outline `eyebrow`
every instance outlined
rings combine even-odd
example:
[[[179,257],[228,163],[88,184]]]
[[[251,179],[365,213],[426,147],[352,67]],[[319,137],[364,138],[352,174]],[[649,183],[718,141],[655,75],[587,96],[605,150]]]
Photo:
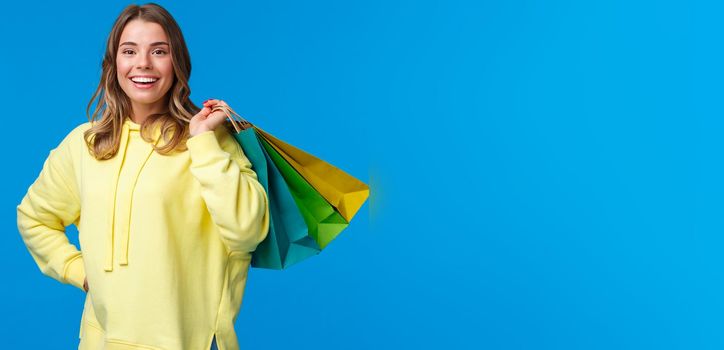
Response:
[[[150,44],[150,46],[168,45],[170,45],[166,42],[160,41],[162,42],[155,42]],[[127,45],[136,46],[138,45],[134,42],[124,42],[119,45],[120,46]]]

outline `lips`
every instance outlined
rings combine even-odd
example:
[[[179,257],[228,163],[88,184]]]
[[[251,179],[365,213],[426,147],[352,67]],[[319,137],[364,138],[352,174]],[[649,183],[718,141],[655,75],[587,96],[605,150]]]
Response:
[[[158,83],[160,79],[155,80],[157,81],[151,82],[134,82],[133,80],[129,79],[134,86],[139,89],[149,89],[153,87]]]

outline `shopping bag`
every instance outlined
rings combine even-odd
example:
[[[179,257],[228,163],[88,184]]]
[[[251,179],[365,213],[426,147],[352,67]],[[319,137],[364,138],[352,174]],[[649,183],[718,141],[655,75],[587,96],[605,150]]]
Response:
[[[237,137],[236,135],[242,135],[244,130],[253,129],[265,157],[267,169],[276,169],[281,175],[296,205],[297,209],[301,215],[307,227],[307,234],[317,243],[319,250],[323,249],[342,231],[350,224],[304,177],[270,144],[264,138],[259,128],[247,121],[227,106],[216,106],[212,110],[221,110],[225,112],[236,132],[235,137],[238,141],[250,144],[250,149],[254,149],[254,143],[246,140],[248,136]],[[270,206],[270,211],[293,211],[290,207],[280,208]],[[308,241],[299,241],[303,246],[312,247]],[[249,159],[252,163],[261,161],[259,156],[255,160]],[[267,175],[272,174],[273,170],[268,170]],[[274,238],[267,237],[264,241]],[[270,184],[279,182],[270,181]],[[270,187],[271,191],[275,187]]]
[[[255,126],[260,135],[298,172],[344,217],[347,222],[351,221],[354,216],[369,196],[369,186],[336,167],[312,155],[282,141],[258,127]]]
[[[350,224],[307,182],[271,145],[269,145],[265,139],[261,138],[261,143],[284,178],[300,210],[309,230],[309,235],[315,239],[321,249],[323,249],[342,231]]]
[[[269,233],[252,254],[251,266],[260,268],[277,269],[283,269],[288,267],[320,252],[320,247],[308,233],[307,225],[299,210],[291,193],[282,176],[262,147],[260,143],[255,129],[249,128],[233,135],[252,164],[252,168],[256,173],[259,181],[265,189],[269,200],[270,222]]]

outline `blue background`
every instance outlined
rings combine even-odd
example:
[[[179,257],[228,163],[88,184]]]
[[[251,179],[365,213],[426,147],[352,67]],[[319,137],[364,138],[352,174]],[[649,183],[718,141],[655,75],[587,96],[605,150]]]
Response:
[[[724,347],[724,275],[722,271],[724,189],[722,100],[724,71],[722,7],[714,3],[659,1],[528,1],[371,1],[159,2],[175,16],[183,31],[192,56],[192,99],[198,103],[210,97],[224,99],[238,112],[275,135],[326,160],[370,184],[373,194],[349,227],[322,254],[285,271],[251,270],[237,327],[241,347],[247,349],[481,349],[720,349]],[[5,4],[0,16],[3,118],[2,224],[2,343],[30,349],[75,349],[84,296],[80,290],[42,275],[24,246],[16,225],[16,208],[50,151],[74,126],[87,120],[84,109],[98,82],[106,35],[126,2],[20,2]],[[68,236],[77,244],[77,233],[70,227]]]

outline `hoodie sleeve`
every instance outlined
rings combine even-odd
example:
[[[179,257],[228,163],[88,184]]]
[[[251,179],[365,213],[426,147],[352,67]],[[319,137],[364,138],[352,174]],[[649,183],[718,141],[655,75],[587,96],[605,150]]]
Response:
[[[263,187],[258,181],[257,175],[253,170],[250,162],[243,152],[242,148],[224,126],[220,125],[214,130],[210,130],[196,135],[186,140],[191,161],[190,170],[201,186],[201,193],[213,221],[219,229],[222,240],[230,252],[250,253],[254,251],[259,243],[265,239],[269,229],[269,208],[267,195]]]
[[[63,283],[74,285],[82,290],[85,277],[85,272],[82,255],[75,245],[70,243],[64,229],[75,222],[80,216],[80,199],[76,182],[72,154],[78,127],[64,138],[58,146],[50,151],[39,175],[29,188],[17,208],[17,225],[23,240],[32,257],[42,273]]]

